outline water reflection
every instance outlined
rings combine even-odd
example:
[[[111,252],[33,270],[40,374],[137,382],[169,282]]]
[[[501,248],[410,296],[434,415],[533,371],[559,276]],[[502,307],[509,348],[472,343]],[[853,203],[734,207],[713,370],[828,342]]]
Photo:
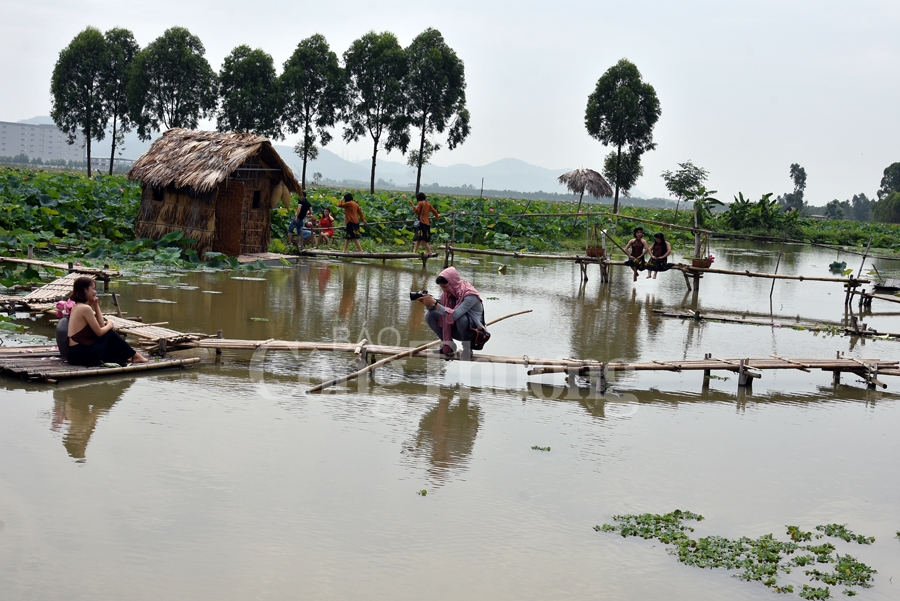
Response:
[[[132,379],[121,379],[112,382],[92,383],[87,385],[69,386],[54,389],[53,395],[54,400],[51,430],[55,432],[65,431],[62,439],[69,456],[81,462],[85,460],[87,447],[100,419],[109,412],[112,407],[124,394],[133,383]]]
[[[437,404],[426,412],[421,419],[413,446],[409,448],[412,456],[427,463],[426,471],[429,479],[433,485],[440,485],[447,481],[455,469],[457,472],[466,465],[472,453],[476,437],[483,418],[479,405],[469,405],[469,391],[441,388]],[[454,398],[458,393],[459,399],[454,403]]]

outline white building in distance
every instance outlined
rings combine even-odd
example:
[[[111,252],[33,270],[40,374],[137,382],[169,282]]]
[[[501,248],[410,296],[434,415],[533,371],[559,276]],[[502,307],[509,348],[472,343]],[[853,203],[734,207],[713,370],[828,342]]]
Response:
[[[68,144],[65,136],[55,125],[18,123],[0,121],[0,156],[13,157],[24,154],[31,159],[39,158],[45,163],[52,160],[62,159],[68,161],[82,162],[86,160],[83,135],[76,133],[74,144]]]

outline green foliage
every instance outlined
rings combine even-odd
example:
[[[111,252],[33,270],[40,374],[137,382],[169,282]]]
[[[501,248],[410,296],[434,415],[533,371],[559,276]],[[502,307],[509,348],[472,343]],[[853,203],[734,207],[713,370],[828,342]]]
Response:
[[[406,153],[410,138],[409,129],[405,119],[405,102],[402,83],[407,71],[406,56],[395,35],[389,32],[377,33],[373,31],[354,41],[343,56],[347,80],[347,103],[343,117],[345,124],[343,138],[347,141],[356,141],[363,136],[371,137],[373,144],[373,150],[370,192],[374,194],[376,158],[380,145],[387,151],[397,148]]]
[[[447,129],[447,145],[450,150],[463,143],[470,133],[470,115],[466,105],[464,64],[453,49],[448,46],[438,29],[429,28],[417,36],[406,49],[408,70],[404,84],[406,92],[406,114],[409,124],[421,130],[416,159],[417,176],[415,192],[420,190],[422,166],[428,158],[426,151],[426,140],[436,134],[441,134]],[[441,144],[433,143],[430,148],[432,153],[440,150]]]
[[[301,138],[293,149],[302,159],[301,183],[305,188],[307,162],[318,157],[318,144],[326,145],[333,139],[329,129],[333,127],[345,102],[345,76],[337,57],[321,34],[316,34],[301,41],[290,58],[285,62],[280,81],[284,103],[284,122],[287,133],[302,133]]]
[[[660,104],[653,87],[643,81],[640,73],[634,64],[623,58],[615,65],[606,71],[597,82],[595,89],[589,96],[585,116],[585,123],[588,133],[604,145],[615,149],[617,156],[616,167],[617,175],[608,178],[611,182],[628,181],[626,175],[636,173],[642,153],[656,148],[652,138],[653,129],[661,113]],[[616,185],[613,211],[618,212],[619,185]],[[627,160],[621,159],[624,154]]]
[[[790,541],[779,541],[770,533],[755,539],[744,537],[736,539],[714,536],[693,539],[689,534],[694,529],[684,524],[685,520],[703,520],[701,515],[677,510],[665,515],[651,514],[613,516],[614,524],[593,527],[597,531],[619,533],[622,537],[637,536],[646,539],[656,539],[665,544],[674,545],[668,550],[683,564],[703,568],[723,568],[736,571],[735,577],[747,581],[757,581],[779,593],[795,592],[792,585],[779,585],[779,574],[791,574],[792,568],[817,564],[833,564],[833,570],[827,572],[814,568],[804,572],[813,581],[819,581],[832,586],[841,585],[868,588],[872,586],[873,576],[877,571],[848,555],[833,555],[835,546],[827,542],[820,545],[800,544],[811,540],[814,533],[802,531],[798,526],[786,526]],[[861,538],[867,542],[871,539],[854,535],[844,526],[832,524],[815,528],[822,532],[831,532],[830,536],[838,536],[848,541]],[[804,599],[830,599],[830,589],[804,585],[799,594]],[[799,551],[806,551],[791,559],[787,559]],[[854,591],[847,589],[844,594],[853,595]]]
[[[900,223],[900,191],[893,191],[888,194],[876,202],[872,212],[874,220],[885,223]]]
[[[128,106],[127,89],[131,62],[139,51],[139,47],[131,31],[121,28],[112,28],[104,34],[108,50],[108,61],[104,74],[104,90],[103,99],[105,111],[112,122],[111,140],[111,158],[114,158],[116,147],[124,143],[124,134],[130,131],[133,124],[128,113]],[[109,167],[109,175],[113,174],[114,163],[111,159]]]
[[[608,180],[617,192],[621,191],[627,194],[643,173],[643,169],[640,163],[640,154],[635,152],[630,152],[619,149],[609,153],[604,160],[603,173],[604,177]]]
[[[80,33],[60,53],[51,77],[52,117],[58,128],[67,135],[68,143],[73,144],[76,132],[82,132],[86,145],[88,172],[90,176],[91,141],[105,138],[105,128],[108,122],[108,113],[104,104],[104,96],[109,63],[109,46],[100,31],[90,26]]]
[[[535,445],[531,447],[532,450],[536,450],[544,452],[548,452],[552,449],[548,446],[546,447],[538,446],[540,445]]]
[[[225,57],[218,79],[219,91],[221,102],[217,115],[217,129],[224,132],[231,131],[250,133],[276,139],[280,137],[281,97],[279,91],[279,84],[272,57],[260,49],[252,50],[248,45],[242,45],[233,49],[231,53]]]
[[[794,185],[794,191],[786,194],[778,198],[778,205],[784,207],[787,211],[791,210],[802,211],[806,206],[804,199],[804,194],[807,176],[805,169],[795,162],[790,167],[790,175]]]
[[[782,211],[777,200],[772,199],[772,193],[764,194],[755,204],[746,198],[740,193],[726,211],[717,217],[715,225],[722,225],[724,229],[734,231],[765,232],[765,235],[771,235],[776,232],[784,232],[790,237],[796,237],[799,233],[800,221],[800,215],[798,211]]]
[[[875,542],[875,538],[858,535],[847,529],[845,524],[829,524],[816,526],[816,530],[821,532],[826,536],[839,538],[847,542],[856,542],[859,544],[871,544]]]
[[[684,163],[678,164],[679,168],[676,172],[664,171],[661,176],[664,179],[667,190],[679,200],[685,200],[690,192],[694,191],[700,186],[704,184],[709,174],[707,170],[695,165],[689,160]]]
[[[877,193],[877,198],[880,200],[894,192],[900,191],[900,162],[896,162],[884,169],[883,176],[880,183],[880,187]]]
[[[123,177],[98,175],[92,178],[71,174],[0,168],[0,249],[19,250],[32,243],[37,250],[60,244],[70,245],[115,244],[133,240],[133,225],[140,198],[139,183],[127,181]]]
[[[149,140],[152,132],[170,128],[196,129],[199,119],[212,116],[218,100],[217,95],[216,75],[205,57],[205,49],[200,39],[181,27],[172,27],[136,55],[130,66],[128,87],[129,113],[137,128],[140,139]]]
[[[0,332],[23,333],[27,327],[14,323],[14,318],[4,315],[0,315]]]
[[[686,199],[693,202],[696,226],[705,227],[708,220],[712,218],[712,206],[717,205],[722,206],[724,203],[713,197],[716,192],[715,190],[707,190],[705,186],[701,184],[686,193]]]

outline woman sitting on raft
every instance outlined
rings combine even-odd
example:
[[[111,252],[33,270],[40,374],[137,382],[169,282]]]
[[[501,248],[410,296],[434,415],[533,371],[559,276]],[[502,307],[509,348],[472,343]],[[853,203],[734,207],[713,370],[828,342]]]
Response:
[[[646,269],[646,262],[644,256],[649,251],[649,246],[643,238],[644,232],[642,228],[638,227],[633,232],[634,237],[628,242],[624,249],[629,258],[626,260],[625,264],[631,267],[633,271],[633,281],[637,282],[638,276],[638,271]]]
[[[113,331],[113,323],[106,323],[100,309],[94,280],[88,277],[80,277],[75,280],[70,298],[76,303],[69,316],[68,329],[68,362],[73,365],[96,366],[106,363],[117,363],[123,367],[128,363],[143,363],[149,360],[135,351],[119,334]]]
[[[669,270],[673,266],[668,262],[668,258],[672,251],[671,244],[667,241],[662,233],[658,233],[654,235],[654,243],[649,251],[650,258],[647,266],[648,272],[652,272],[652,278],[656,280],[657,272]],[[647,278],[651,278],[651,273],[648,273]]]
[[[460,340],[463,344],[462,359],[467,360],[471,358],[472,344],[478,329],[482,330],[484,336],[489,336],[485,328],[484,311],[482,300],[477,290],[468,281],[462,280],[454,267],[450,267],[440,272],[436,280],[442,291],[440,302],[430,295],[425,295],[417,300],[428,308],[425,318],[427,323],[432,330],[443,342],[440,354],[453,355],[456,351],[454,340]]]

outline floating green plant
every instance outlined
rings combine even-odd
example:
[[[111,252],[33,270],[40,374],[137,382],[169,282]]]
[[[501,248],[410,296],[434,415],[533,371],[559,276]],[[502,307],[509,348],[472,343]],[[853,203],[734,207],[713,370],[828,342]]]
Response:
[[[268,322],[269,320],[268,318],[258,317],[250,317],[250,320],[256,322]]]
[[[535,445],[530,448],[533,450],[535,450],[548,452],[552,449],[549,446],[545,447],[537,446],[539,445]]]
[[[427,491],[426,489],[422,489],[418,491],[417,490],[416,494],[424,497],[425,496],[427,495]]]
[[[832,586],[842,585],[870,588],[877,571],[849,555],[837,555],[835,546],[829,542],[810,544],[813,537],[833,536],[849,542],[872,544],[874,538],[854,534],[843,525],[833,524],[817,526],[816,530],[825,534],[816,534],[791,525],[785,527],[790,541],[780,541],[770,533],[755,539],[744,537],[733,539],[717,536],[711,536],[695,539],[689,534],[695,530],[683,522],[692,520],[701,521],[703,516],[687,511],[676,510],[667,514],[620,515],[612,517],[616,523],[593,527],[597,531],[619,533],[622,537],[637,536],[646,539],[657,539],[665,544],[674,545],[667,550],[684,564],[703,568],[723,568],[736,571],[734,577],[747,581],[758,581],[778,593],[794,593],[794,585],[779,584],[779,575],[791,573],[793,568],[830,563],[830,572],[813,566],[804,572],[810,579]],[[830,587],[804,586],[798,593],[803,599],[827,599],[831,597]],[[843,590],[844,595],[852,596],[857,594],[850,588]]]
[[[816,526],[816,530],[824,533],[825,536],[839,538],[847,542],[856,542],[859,544],[871,544],[875,542],[875,537],[867,537],[855,534],[846,528],[846,524],[829,524]]]

